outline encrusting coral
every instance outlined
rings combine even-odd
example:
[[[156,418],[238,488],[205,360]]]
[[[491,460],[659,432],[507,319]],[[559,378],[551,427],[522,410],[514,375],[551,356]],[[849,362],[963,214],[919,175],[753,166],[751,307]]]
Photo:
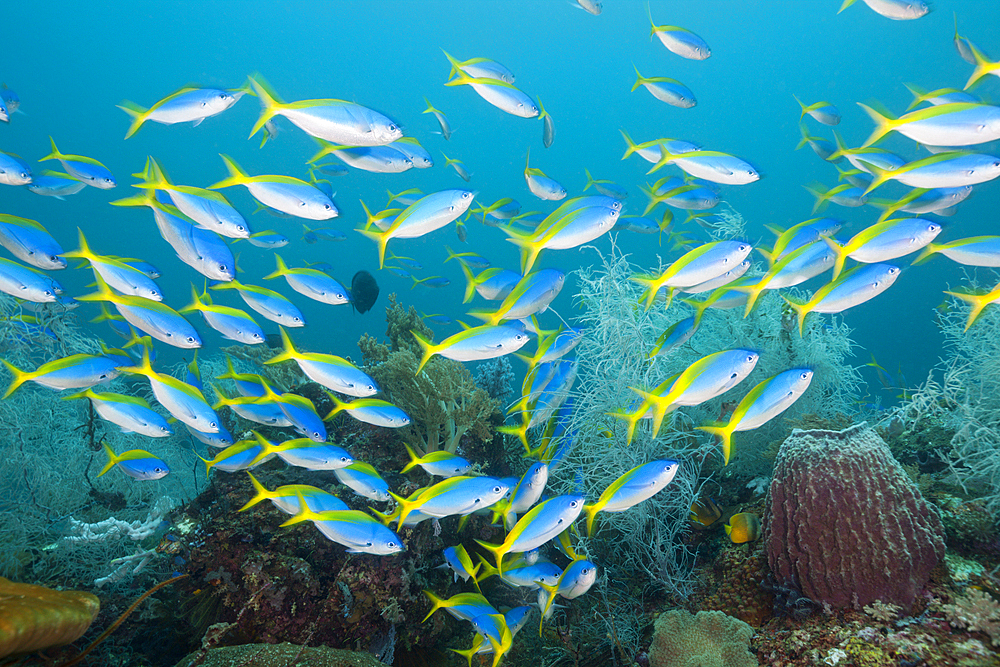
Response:
[[[220,667],[245,664],[260,667],[284,667],[290,665],[310,665],[314,667],[377,667],[385,664],[369,654],[325,647],[308,647],[285,643],[280,644],[247,644],[238,646],[214,648],[204,653],[198,652],[192,654],[177,663],[177,667],[191,667],[198,664],[204,667]]]
[[[747,650],[754,631],[751,626],[720,611],[701,611],[695,615],[683,610],[672,610],[661,614],[657,619],[649,655],[649,667],[758,667],[758,660]]]
[[[405,411],[411,417],[411,424],[401,430],[401,435],[412,445],[426,453],[442,449],[455,452],[462,437],[468,434],[482,441],[492,440],[493,434],[490,418],[498,408],[498,403],[483,389],[476,386],[468,369],[461,363],[438,356],[431,359],[420,372],[416,373],[421,353],[411,331],[431,340],[434,334],[421,320],[415,308],[404,309],[391,294],[386,312],[388,345],[365,333],[358,343],[364,359],[364,370],[381,386],[387,400]]]

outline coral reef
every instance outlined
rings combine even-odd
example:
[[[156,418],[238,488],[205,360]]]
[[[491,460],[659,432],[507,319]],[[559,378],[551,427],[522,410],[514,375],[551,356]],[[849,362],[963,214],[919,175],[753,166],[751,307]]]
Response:
[[[432,645],[447,627],[438,623],[420,623],[429,605],[420,590],[428,586],[432,571],[440,584],[447,574],[434,571],[428,555],[446,546],[428,522],[401,532],[407,551],[392,557],[347,554],[344,548],[329,541],[308,522],[287,529],[278,527],[287,517],[265,502],[243,512],[236,512],[254,493],[246,474],[219,474],[208,489],[185,509],[186,514],[199,528],[185,543],[186,570],[191,576],[179,585],[187,602],[178,610],[189,625],[184,633],[195,638],[214,633],[213,647],[253,642],[286,642],[354,649],[367,648],[376,637],[387,635],[395,626],[400,650]],[[308,483],[324,487],[323,474],[293,469],[272,470],[276,465],[264,464],[254,474],[268,489],[288,483]],[[341,498],[355,509],[364,509],[369,501],[346,493]]]
[[[468,369],[461,363],[438,356],[431,359],[419,373],[415,373],[422,355],[410,331],[412,330],[432,340],[433,334],[420,318],[415,308],[404,309],[391,293],[386,313],[388,344],[381,343],[366,333],[358,343],[364,362],[364,369],[383,389],[386,399],[406,412],[411,417],[411,424],[400,430],[403,437],[423,454],[441,449],[454,453],[464,435],[479,443],[493,441],[493,429],[491,419],[500,404],[484,389],[477,387]]]
[[[842,431],[795,431],[781,446],[765,509],[764,538],[769,564],[779,583],[791,583],[814,601],[837,608],[866,606],[878,601],[902,606],[908,613],[936,564],[944,556],[944,530],[936,510],[928,504],[875,432],[864,423]]]
[[[581,269],[575,274],[580,286],[574,301],[584,310],[575,323],[585,331],[575,351],[580,366],[572,395],[575,410],[566,430],[575,438],[566,462],[549,482],[557,491],[584,490],[595,497],[624,471],[655,458],[671,458],[682,462],[676,478],[664,491],[630,511],[601,517],[600,525],[615,548],[598,554],[615,577],[628,578],[647,574],[653,585],[679,600],[688,596],[693,588],[693,553],[683,541],[691,504],[699,497],[704,480],[723,468],[716,441],[692,427],[717,419],[738,396],[739,390],[697,406],[678,409],[669,414],[656,440],[642,421],[630,446],[625,444],[625,424],[607,414],[634,407],[638,395],[630,387],[654,387],[707,354],[740,345],[762,351],[756,369],[741,390],[748,390],[759,380],[799,364],[814,367],[815,375],[811,388],[789,411],[789,417],[811,412],[830,416],[848,411],[860,377],[846,361],[853,347],[847,327],[839,322],[821,326],[815,319],[802,339],[783,324],[781,302],[777,294],[765,294],[754,317],[744,319],[742,310],[708,311],[690,342],[651,360],[648,356],[659,336],[671,325],[691,314],[688,306],[679,301],[669,309],[637,307],[642,288],[630,279],[638,270],[613,244],[611,253],[599,255],[601,262]],[[788,430],[779,419],[755,431],[739,434],[735,441],[736,465],[727,466],[722,476],[740,477],[742,485],[759,476],[770,476],[770,462],[759,456],[766,444]],[[729,212],[726,232],[738,234],[743,221]],[[588,471],[578,477],[575,470]]]
[[[946,494],[938,494],[933,500],[939,509],[945,529],[949,549],[965,554],[969,554],[986,550],[996,550],[997,530],[994,517],[986,509],[982,500],[965,500]]]
[[[718,611],[702,611],[695,614],[681,610],[673,610],[661,614],[656,621],[649,657],[650,667],[758,667],[758,660],[747,650],[755,630],[747,624]]]

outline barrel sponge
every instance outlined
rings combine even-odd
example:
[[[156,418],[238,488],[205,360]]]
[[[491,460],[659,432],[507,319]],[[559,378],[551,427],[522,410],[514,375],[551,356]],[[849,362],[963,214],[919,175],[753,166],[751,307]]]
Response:
[[[811,600],[837,608],[851,607],[859,609],[878,600],[909,610],[945,551],[944,528],[936,509],[929,505],[891,454],[887,445],[865,422],[842,431],[796,430],[780,446],[765,506],[763,537],[771,570],[779,584],[794,587]]]
[[[759,667],[758,660],[747,650],[754,631],[751,626],[720,611],[701,611],[695,615],[683,610],[672,610],[661,614],[656,622],[649,654],[649,667]]]
[[[0,576],[0,657],[30,653],[47,648],[69,644],[81,637],[98,613],[100,606],[98,598],[90,593],[75,591],[57,591],[40,586],[12,582]]]

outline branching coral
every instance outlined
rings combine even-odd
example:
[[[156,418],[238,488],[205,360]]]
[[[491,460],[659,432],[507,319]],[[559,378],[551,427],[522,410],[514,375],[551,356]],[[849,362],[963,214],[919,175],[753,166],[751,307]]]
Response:
[[[411,424],[402,430],[402,436],[425,453],[442,449],[454,453],[462,437],[467,434],[484,441],[492,439],[493,433],[490,418],[499,406],[484,389],[476,386],[469,371],[463,364],[441,357],[433,357],[417,375],[420,353],[410,330],[430,338],[433,334],[420,319],[415,308],[404,309],[391,294],[387,317],[389,344],[381,343],[366,333],[359,342],[366,370],[382,388],[388,400],[402,409],[411,417]]]

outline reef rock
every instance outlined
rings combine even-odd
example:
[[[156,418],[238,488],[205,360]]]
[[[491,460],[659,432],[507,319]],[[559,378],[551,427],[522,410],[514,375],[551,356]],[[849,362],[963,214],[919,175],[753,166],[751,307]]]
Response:
[[[865,422],[842,431],[794,430],[779,449],[765,507],[764,541],[770,567],[779,584],[794,587],[811,600],[837,608],[851,607],[858,609],[879,600],[909,609],[945,551],[944,528],[936,510],[927,503],[883,441]]]

